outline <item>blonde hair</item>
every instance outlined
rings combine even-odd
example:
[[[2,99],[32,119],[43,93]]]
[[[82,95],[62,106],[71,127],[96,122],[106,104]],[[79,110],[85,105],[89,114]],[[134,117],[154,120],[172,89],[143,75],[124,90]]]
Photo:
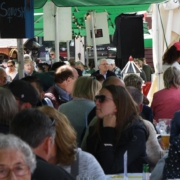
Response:
[[[76,81],[73,88],[72,96],[75,97],[84,98],[92,100],[94,100],[95,96],[100,90],[102,87],[101,83],[98,81],[97,81],[95,77],[91,77],[83,76],[81,77],[79,77]]]
[[[47,106],[41,106],[43,107],[39,107],[38,109],[51,118],[52,118],[55,120],[55,124],[56,134],[55,141],[57,145],[57,163],[59,163],[63,165],[71,165],[74,161],[75,160],[77,144],[76,139],[76,133],[74,129],[71,125],[66,116],[55,109],[51,107]]]
[[[138,63],[141,68],[143,64],[143,62],[139,59],[133,59],[135,60],[133,61]]]
[[[169,87],[170,89],[172,85],[176,87],[177,88],[179,88],[180,80],[180,70],[173,66],[172,66],[168,68],[167,68],[163,75],[164,84],[165,88],[169,89]]]
[[[31,64],[31,66],[34,66],[34,62],[33,61],[29,59],[25,59],[24,61],[24,65],[27,64]]]

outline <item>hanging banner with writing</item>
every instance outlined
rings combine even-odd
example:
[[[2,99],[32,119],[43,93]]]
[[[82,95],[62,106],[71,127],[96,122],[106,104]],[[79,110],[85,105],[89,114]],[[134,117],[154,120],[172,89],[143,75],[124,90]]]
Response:
[[[0,0],[0,38],[33,38],[34,36],[34,0]]]

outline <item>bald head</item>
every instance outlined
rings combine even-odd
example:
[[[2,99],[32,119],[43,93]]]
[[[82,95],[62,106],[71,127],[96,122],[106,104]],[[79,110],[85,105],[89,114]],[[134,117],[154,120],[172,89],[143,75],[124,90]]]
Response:
[[[114,76],[111,76],[107,78],[103,83],[103,87],[110,85],[113,85],[125,87],[124,81],[120,79],[119,78]]]

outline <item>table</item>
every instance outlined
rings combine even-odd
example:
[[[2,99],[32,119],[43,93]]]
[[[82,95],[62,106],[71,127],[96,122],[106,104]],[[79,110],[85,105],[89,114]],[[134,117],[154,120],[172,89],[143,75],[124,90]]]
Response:
[[[142,180],[142,173],[128,173],[128,179],[131,180]],[[124,176],[123,174],[118,174],[114,175],[106,175],[107,179],[106,177],[106,180],[123,180]]]

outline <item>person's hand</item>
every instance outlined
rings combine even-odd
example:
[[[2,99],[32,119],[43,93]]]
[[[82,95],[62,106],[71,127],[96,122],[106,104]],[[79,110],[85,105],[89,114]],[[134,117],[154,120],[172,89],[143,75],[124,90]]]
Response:
[[[116,127],[116,116],[114,115],[110,115],[112,114],[105,116],[103,119],[103,127]]]

